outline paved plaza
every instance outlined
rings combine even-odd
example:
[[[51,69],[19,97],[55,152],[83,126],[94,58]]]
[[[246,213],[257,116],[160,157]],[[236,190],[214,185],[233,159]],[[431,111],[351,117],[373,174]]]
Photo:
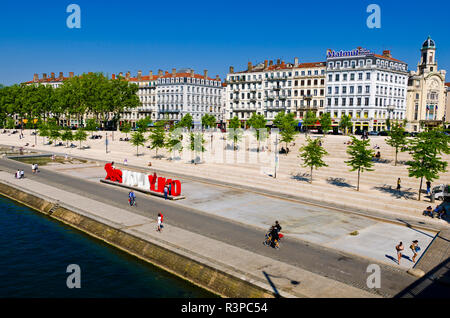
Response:
[[[396,260],[395,245],[402,241],[406,245],[414,240],[418,240],[424,251],[437,233],[431,231],[419,230],[402,225],[385,222],[349,213],[345,213],[258,194],[241,190],[207,184],[190,180],[182,180],[182,194],[187,198],[173,203],[242,223],[260,228],[262,231],[269,228],[275,220],[279,220],[283,227],[283,232],[290,238],[300,239],[349,253],[368,258],[394,266],[398,266]],[[89,164],[85,165],[57,165],[53,166],[54,171],[68,174],[72,176],[97,182],[106,175],[103,167],[96,164]],[[413,266],[412,260],[408,257],[399,266],[403,268],[409,268]],[[405,248],[405,257],[412,253]],[[358,235],[350,235],[356,231]]]

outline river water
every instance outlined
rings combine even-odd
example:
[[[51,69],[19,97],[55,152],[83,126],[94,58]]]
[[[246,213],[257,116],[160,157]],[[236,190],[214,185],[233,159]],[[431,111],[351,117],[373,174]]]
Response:
[[[59,298],[96,297],[181,298],[215,297],[214,295],[158,268],[142,261],[70,227],[8,199],[0,196],[0,297],[22,297]],[[80,269],[80,276],[81,288],[67,288],[67,279],[73,272],[66,273],[69,264],[77,264]]]

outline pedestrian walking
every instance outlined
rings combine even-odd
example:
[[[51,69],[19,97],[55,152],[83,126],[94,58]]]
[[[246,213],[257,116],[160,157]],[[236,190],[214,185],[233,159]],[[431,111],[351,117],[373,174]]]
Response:
[[[167,200],[168,192],[168,187],[167,184],[164,188],[164,196],[165,200]]]
[[[35,174],[35,165],[33,162],[31,169],[32,167],[32,173]]]
[[[170,183],[168,187],[168,194],[171,195],[172,195],[172,183]]]
[[[401,241],[396,247],[397,254],[398,260],[398,265],[400,265],[400,261],[402,257],[402,253],[404,249],[403,243]]]
[[[160,213],[158,213],[157,224],[157,231],[161,232],[162,230],[162,214]]]
[[[24,172],[22,169],[20,172],[20,178],[23,179],[24,177]]]
[[[124,161],[124,165],[127,166],[127,159],[125,157]]]
[[[402,179],[398,178],[397,183],[397,189],[396,187],[397,192],[400,192],[401,186],[401,180]]]
[[[415,264],[415,258],[417,257],[419,250],[420,252],[420,247],[418,246],[418,242],[417,240],[413,240],[411,245],[410,248],[412,250],[413,254],[412,260]]]
[[[431,193],[431,183],[428,179],[426,182],[427,191],[427,195],[430,195]]]

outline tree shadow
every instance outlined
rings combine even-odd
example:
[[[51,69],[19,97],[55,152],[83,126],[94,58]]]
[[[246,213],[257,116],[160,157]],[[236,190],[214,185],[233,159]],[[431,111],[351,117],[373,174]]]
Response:
[[[273,293],[275,298],[280,298],[281,296],[278,291],[275,285],[271,279],[271,277],[275,278],[279,278],[286,279],[290,281],[291,285],[297,286],[300,285],[300,282],[295,280],[291,280],[290,278],[283,276],[277,276],[266,273],[268,272],[262,271],[268,282],[272,288],[273,289]]]
[[[330,177],[326,179],[327,183],[340,187],[352,188],[356,188],[350,184],[347,182],[346,182],[344,178],[336,178]]]
[[[393,160],[387,159],[381,159],[373,158],[372,161],[378,163],[388,164],[392,163]]]
[[[160,159],[164,158],[164,155],[155,155],[151,157],[154,159]]]
[[[392,187],[391,185],[386,185],[386,184],[382,186],[373,187],[373,189],[377,190],[382,192],[391,194],[393,197],[400,198],[411,199],[415,199],[416,192],[412,190],[411,192],[412,188],[410,188],[403,190],[398,191],[397,189]]]
[[[309,182],[310,180],[310,174],[308,173],[304,173],[302,174],[298,173],[294,175],[291,175],[291,179],[297,180],[298,181],[302,181]]]

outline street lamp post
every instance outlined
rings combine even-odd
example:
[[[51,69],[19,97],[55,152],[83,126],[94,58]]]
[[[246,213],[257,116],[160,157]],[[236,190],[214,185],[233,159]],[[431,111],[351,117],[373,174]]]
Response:
[[[108,153],[108,142],[109,144],[108,139],[108,133],[106,130],[106,136],[105,143],[106,149],[106,153]]]
[[[275,161],[274,174],[274,178],[276,178],[277,174],[277,167],[279,158],[278,157],[278,134],[276,134],[275,145]]]

